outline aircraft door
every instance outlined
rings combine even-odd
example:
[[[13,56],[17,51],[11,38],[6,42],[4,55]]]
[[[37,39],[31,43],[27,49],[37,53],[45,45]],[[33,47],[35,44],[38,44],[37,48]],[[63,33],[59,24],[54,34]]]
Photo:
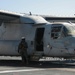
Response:
[[[43,40],[44,32],[45,28],[38,28],[36,29],[35,38],[35,50],[38,51],[43,51],[43,46],[44,44]]]

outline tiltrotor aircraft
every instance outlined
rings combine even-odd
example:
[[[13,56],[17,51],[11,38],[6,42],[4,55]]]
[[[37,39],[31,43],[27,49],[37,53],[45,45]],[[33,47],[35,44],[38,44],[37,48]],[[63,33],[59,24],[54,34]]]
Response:
[[[18,46],[20,42],[22,37],[25,37],[28,45],[28,47],[27,51],[29,56],[35,60],[38,58],[39,59],[44,56],[44,57],[48,56],[49,57],[54,57],[67,58],[71,58],[75,57],[75,24],[71,23],[57,23],[59,22],[55,23],[50,23],[46,21],[43,17],[35,15],[28,14],[24,15],[10,12],[4,11],[0,11],[0,56],[19,56],[20,54],[18,52]]]

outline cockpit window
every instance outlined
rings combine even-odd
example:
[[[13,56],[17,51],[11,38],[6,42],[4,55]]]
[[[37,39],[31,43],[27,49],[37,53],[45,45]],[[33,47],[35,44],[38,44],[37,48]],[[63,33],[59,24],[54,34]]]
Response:
[[[75,26],[67,26],[69,25],[65,26],[64,26],[60,24],[56,25],[52,25],[51,30],[51,38],[53,39],[57,39],[69,36],[75,35]]]
[[[51,30],[51,38],[56,39],[58,39],[60,37],[61,31],[62,26],[60,25],[56,26],[58,25],[52,25]]]
[[[75,26],[69,26],[68,28],[71,32],[74,31],[75,31]]]
[[[66,38],[66,36],[70,36],[74,34],[75,34],[75,26],[69,26],[65,27],[64,25],[62,32],[62,35],[63,33]]]
[[[64,37],[68,36],[69,31],[68,28],[67,29],[64,25],[62,32],[62,36]]]

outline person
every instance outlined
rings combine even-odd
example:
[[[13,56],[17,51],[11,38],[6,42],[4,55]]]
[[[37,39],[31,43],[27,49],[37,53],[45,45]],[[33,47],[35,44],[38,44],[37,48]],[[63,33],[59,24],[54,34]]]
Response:
[[[20,54],[22,58],[22,62],[25,63],[29,64],[28,63],[28,55],[27,50],[28,46],[26,41],[25,38],[26,37],[22,37],[21,43],[20,41],[18,48],[18,51]]]

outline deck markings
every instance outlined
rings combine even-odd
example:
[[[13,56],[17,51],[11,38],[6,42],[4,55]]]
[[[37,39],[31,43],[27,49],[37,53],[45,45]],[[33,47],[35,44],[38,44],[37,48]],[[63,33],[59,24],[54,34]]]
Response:
[[[20,70],[10,70],[0,71],[0,74],[5,73],[9,73],[18,72],[22,72],[33,71],[37,71],[46,70],[44,69],[24,69]]]

